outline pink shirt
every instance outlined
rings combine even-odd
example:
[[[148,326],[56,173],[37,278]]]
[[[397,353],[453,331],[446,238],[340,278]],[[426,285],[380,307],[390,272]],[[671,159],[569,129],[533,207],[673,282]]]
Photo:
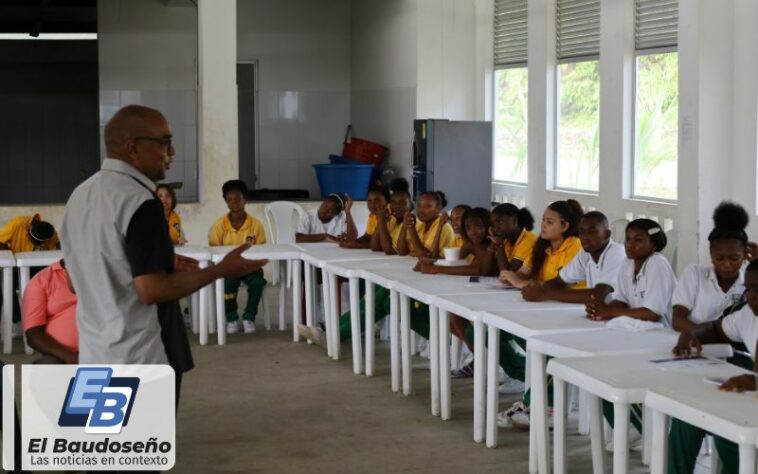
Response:
[[[77,300],[76,295],[69,290],[66,275],[66,270],[61,266],[62,262],[58,261],[36,274],[30,281],[25,290],[22,306],[22,323],[24,332],[32,328],[44,326],[47,334],[61,345],[74,352],[78,352],[78,331],[76,323],[76,308]]]

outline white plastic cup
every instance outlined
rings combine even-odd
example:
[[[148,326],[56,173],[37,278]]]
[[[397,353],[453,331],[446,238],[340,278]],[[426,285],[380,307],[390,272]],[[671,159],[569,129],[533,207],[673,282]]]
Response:
[[[460,248],[456,247],[452,248],[446,248],[443,250],[444,254],[445,260],[450,261],[456,261],[460,259]]]

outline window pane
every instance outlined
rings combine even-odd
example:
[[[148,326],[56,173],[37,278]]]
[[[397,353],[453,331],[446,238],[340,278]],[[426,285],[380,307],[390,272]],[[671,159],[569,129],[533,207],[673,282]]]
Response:
[[[493,178],[496,180],[526,183],[527,179],[527,88],[528,78],[527,67],[497,70],[495,74],[495,91],[496,95],[495,114],[495,154],[493,166]]]
[[[634,185],[634,196],[641,196],[677,200],[678,115],[678,60],[676,52],[637,56],[636,73],[635,153],[633,181]]]
[[[562,64],[558,66],[559,115],[558,120],[556,170],[556,187],[594,191],[598,191],[599,145],[599,64],[597,60]]]

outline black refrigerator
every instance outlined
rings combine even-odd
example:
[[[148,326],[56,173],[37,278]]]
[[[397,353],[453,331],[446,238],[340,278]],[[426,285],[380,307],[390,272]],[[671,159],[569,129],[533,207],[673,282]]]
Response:
[[[448,209],[459,204],[467,204],[473,207],[482,207],[489,209],[491,205],[492,171],[492,150],[493,142],[492,121],[455,121],[435,119],[414,120],[413,150],[412,155],[412,190],[415,201],[422,192],[433,190],[443,191],[448,199]]]

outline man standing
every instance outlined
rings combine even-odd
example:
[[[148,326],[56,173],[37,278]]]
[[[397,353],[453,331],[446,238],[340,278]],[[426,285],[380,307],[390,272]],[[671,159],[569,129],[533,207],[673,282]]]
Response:
[[[68,201],[61,231],[64,255],[78,300],[77,321],[79,332],[79,364],[164,364],[171,362],[177,374],[177,398],[181,373],[193,367],[185,330],[176,307],[176,301],[219,278],[243,276],[261,268],[267,261],[243,259],[241,255],[249,246],[243,245],[231,252],[219,264],[198,271],[196,261],[175,256],[161,204],[154,193],[154,182],[164,179],[174,154],[170,125],[159,111],[147,107],[132,105],[120,109],[105,126],[106,157],[100,171],[76,188]]]

